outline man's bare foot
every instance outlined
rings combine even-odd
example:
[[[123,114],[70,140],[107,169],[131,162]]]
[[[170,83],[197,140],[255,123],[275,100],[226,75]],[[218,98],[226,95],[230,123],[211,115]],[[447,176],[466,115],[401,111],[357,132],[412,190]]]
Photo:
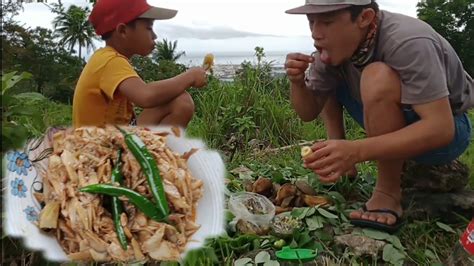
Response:
[[[391,225],[395,224],[397,221],[397,217],[389,213],[381,212],[370,212],[370,210],[382,209],[386,209],[391,210],[398,214],[400,218],[403,211],[401,207],[401,194],[393,195],[389,193],[385,192],[381,190],[375,189],[372,196],[366,204],[367,212],[365,212],[362,210],[353,211],[349,215],[351,219],[359,219],[368,220],[380,223]]]

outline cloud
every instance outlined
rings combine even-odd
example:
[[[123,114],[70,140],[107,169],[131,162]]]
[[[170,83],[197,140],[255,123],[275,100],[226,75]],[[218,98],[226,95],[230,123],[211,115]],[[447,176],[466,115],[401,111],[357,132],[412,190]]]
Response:
[[[155,31],[158,36],[165,36],[172,39],[189,38],[203,40],[218,39],[216,40],[223,39],[239,38],[250,37],[280,37],[276,35],[258,33],[254,33],[250,32],[237,30],[229,27],[216,26],[210,27],[189,27],[178,25],[166,24],[162,24],[155,27]]]

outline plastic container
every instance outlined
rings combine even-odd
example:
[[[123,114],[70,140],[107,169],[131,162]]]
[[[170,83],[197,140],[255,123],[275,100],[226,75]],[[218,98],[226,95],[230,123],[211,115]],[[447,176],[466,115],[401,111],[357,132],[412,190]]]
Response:
[[[228,203],[228,207],[235,217],[234,221],[242,220],[263,228],[268,228],[271,220],[272,220],[275,214],[275,206],[269,199],[262,195],[250,192],[243,192],[231,196]]]
[[[294,230],[301,227],[302,225],[302,221],[298,219],[291,216],[291,212],[284,212],[274,216],[270,224],[271,232],[274,235],[278,237],[285,238],[290,236],[293,235]]]

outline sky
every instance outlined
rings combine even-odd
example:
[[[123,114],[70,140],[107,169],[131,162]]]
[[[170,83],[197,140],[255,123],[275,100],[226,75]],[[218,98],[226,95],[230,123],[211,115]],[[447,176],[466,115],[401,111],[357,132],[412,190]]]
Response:
[[[178,10],[177,16],[170,20],[156,21],[154,27],[159,39],[178,40],[178,50],[186,51],[186,55],[200,55],[210,52],[217,54],[229,54],[247,52],[253,52],[255,46],[260,46],[264,48],[267,54],[298,51],[307,52],[314,50],[305,15],[286,15],[285,10],[305,4],[303,0],[207,0],[203,1],[195,0],[148,0],[148,4]],[[39,26],[52,29],[51,23],[54,17],[45,4],[41,3],[29,3],[24,5],[24,11],[20,13],[16,19],[28,27]],[[416,0],[378,0],[379,6],[383,9],[416,17]],[[61,0],[66,6],[72,4],[83,6],[89,5],[87,0]],[[102,42],[98,42],[97,47],[103,46]],[[89,51],[86,56],[93,52]],[[55,1],[49,0],[48,3]]]

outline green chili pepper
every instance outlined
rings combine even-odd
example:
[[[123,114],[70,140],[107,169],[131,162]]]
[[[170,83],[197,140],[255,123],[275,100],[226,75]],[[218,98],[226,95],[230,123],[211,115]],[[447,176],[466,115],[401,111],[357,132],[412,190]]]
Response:
[[[126,236],[124,230],[122,226],[120,217],[123,212],[123,207],[121,202],[118,197],[112,196],[112,206],[113,218],[115,227],[119,241],[123,249],[126,250],[128,245]],[[119,150],[117,159],[116,163],[112,172],[111,179],[112,183],[118,183],[121,185],[123,181],[123,177],[121,173],[122,164],[121,159],[122,150]]]
[[[95,194],[105,194],[105,195],[118,197],[123,196],[127,197],[130,201],[133,204],[139,209],[147,216],[154,220],[161,222],[166,220],[167,216],[163,215],[155,206],[152,201],[149,200],[137,192],[133,190],[126,188],[122,187],[118,187],[111,184],[93,184],[80,189],[81,192],[85,192]]]
[[[156,206],[161,215],[165,217],[169,215],[169,208],[165,193],[164,188],[157,164],[157,163],[146,147],[142,140],[136,135],[132,133],[129,133],[122,129],[117,127],[121,132],[124,136],[127,146],[134,156],[140,165],[142,170],[146,177],[151,191],[155,201]]]

